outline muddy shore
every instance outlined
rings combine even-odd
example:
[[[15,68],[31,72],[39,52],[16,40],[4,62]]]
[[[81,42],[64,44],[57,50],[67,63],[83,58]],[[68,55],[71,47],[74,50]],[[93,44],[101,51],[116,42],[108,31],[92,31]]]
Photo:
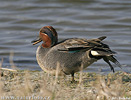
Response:
[[[58,77],[50,75],[42,71],[30,71],[26,70],[20,71],[18,70],[16,71],[0,70],[0,75],[1,73],[0,80],[0,94],[1,100],[6,100],[6,97],[11,97],[15,99],[16,100],[112,100],[112,99],[116,100],[122,98],[124,98],[131,99],[131,74],[123,72],[117,72],[113,74],[111,73],[107,75],[102,75],[94,73],[84,73],[80,72],[75,74],[75,78],[76,82],[72,83],[71,80],[71,76],[69,75],[65,77],[63,76],[58,76]]]

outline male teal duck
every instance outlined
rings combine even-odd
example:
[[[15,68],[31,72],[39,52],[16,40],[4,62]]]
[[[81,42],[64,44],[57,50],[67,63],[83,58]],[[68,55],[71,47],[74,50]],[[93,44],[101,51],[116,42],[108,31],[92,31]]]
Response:
[[[98,60],[103,59],[110,67],[113,72],[114,72],[114,69],[110,62],[110,61],[120,67],[120,65],[119,63],[114,56],[115,52],[110,49],[108,45],[101,42],[103,40],[107,37],[105,36],[103,36],[96,39],[88,39],[90,40],[79,38],[72,38],[66,39],[60,42],[58,42],[58,36],[56,30],[51,26],[45,26],[40,29],[39,35],[39,39],[32,41],[33,45],[34,45],[42,41],[44,42],[37,48],[36,55],[37,61],[39,65],[44,71],[48,73],[55,74],[57,69],[58,63],[59,63],[58,75],[67,75],[71,74],[72,76],[72,81],[74,81],[74,73],[79,71],[85,68]]]

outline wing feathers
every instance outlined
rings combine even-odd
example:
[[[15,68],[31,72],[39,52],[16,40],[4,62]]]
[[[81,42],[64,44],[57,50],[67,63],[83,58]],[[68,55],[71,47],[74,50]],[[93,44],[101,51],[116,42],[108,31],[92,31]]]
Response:
[[[75,51],[75,49],[78,53],[78,49],[80,51],[86,50],[84,49],[88,50],[92,48],[92,49],[98,47],[102,47],[102,48],[106,45],[101,42],[101,41],[107,37],[104,36],[102,37],[100,37],[96,39],[88,39],[90,40],[77,38],[68,39],[62,42],[63,46],[64,47],[57,49],[60,51]],[[107,45],[106,46],[107,48]]]
[[[107,37],[106,36],[102,36],[102,37],[97,38],[102,41],[103,40]]]

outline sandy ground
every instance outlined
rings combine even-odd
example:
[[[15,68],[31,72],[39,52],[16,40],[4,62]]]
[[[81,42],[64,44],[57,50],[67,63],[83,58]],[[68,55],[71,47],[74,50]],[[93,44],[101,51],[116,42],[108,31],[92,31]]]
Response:
[[[63,76],[53,76],[46,73],[42,71],[30,71],[26,70],[22,71],[17,70],[17,71],[0,70],[0,75],[1,73],[0,80],[0,100],[122,100],[120,99],[127,100],[131,100],[131,74],[123,72],[117,72],[113,74],[111,73],[107,75],[101,75],[93,73],[84,73],[80,72],[75,74],[75,79],[76,81],[72,83],[71,80],[71,76],[69,75],[65,77]]]

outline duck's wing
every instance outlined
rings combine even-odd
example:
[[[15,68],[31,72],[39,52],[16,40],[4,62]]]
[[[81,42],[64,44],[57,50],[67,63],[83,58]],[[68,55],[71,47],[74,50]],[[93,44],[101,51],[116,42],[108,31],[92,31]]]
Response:
[[[65,51],[70,53],[79,52],[80,51],[92,49],[96,47],[101,47],[102,45],[106,46],[108,45],[104,45],[101,41],[107,37],[104,36],[102,37],[100,37],[96,39],[91,39],[87,40],[87,39],[76,38],[68,39],[62,42],[61,45],[62,45],[61,48],[57,49],[60,51],[64,51],[63,52]]]

